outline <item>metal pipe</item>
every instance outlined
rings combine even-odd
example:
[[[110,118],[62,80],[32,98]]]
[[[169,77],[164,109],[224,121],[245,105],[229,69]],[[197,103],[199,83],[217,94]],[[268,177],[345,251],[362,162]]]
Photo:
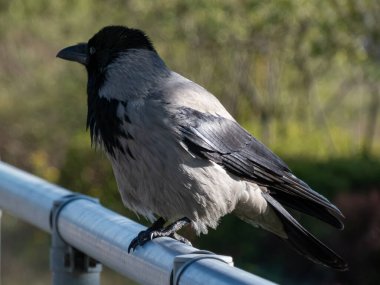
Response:
[[[59,199],[64,196],[70,194],[71,192],[58,186],[54,185],[28,173],[20,170],[7,164],[0,162],[0,208],[9,213],[47,232],[51,232],[50,221],[50,214],[54,201]]]
[[[176,280],[177,284],[249,284],[268,285],[273,283],[252,274],[231,266],[220,260],[211,257],[203,258],[192,262],[181,271],[177,268],[176,272],[181,272],[181,276],[175,276],[171,277],[175,260],[180,255],[185,255],[199,252],[196,249],[169,238],[160,238],[148,243],[143,247],[139,247],[131,254],[126,253],[128,246],[132,239],[145,227],[86,199],[76,199],[65,205],[59,212],[56,222],[57,229],[61,238],[68,244],[116,271],[142,284],[170,284],[172,280]],[[15,168],[0,162],[0,208],[46,231],[51,232],[50,223],[50,218],[54,202],[62,197],[73,193],[62,188],[53,185]]]

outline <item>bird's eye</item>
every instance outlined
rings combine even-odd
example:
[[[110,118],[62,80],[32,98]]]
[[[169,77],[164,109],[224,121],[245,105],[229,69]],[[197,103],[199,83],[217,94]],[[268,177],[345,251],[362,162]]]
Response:
[[[93,55],[96,51],[97,50],[93,47],[90,47],[89,50],[90,55]]]

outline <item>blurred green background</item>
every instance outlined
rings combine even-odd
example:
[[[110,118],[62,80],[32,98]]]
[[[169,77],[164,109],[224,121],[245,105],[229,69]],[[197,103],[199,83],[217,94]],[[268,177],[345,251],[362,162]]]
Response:
[[[0,0],[0,159],[72,190],[99,197],[102,204],[122,214],[138,219],[122,206],[109,164],[104,155],[90,148],[89,134],[85,132],[86,104],[86,74],[81,66],[55,59],[57,51],[68,45],[87,40],[104,25],[119,24],[142,29],[151,37],[158,51],[169,67],[203,86],[216,95],[240,123],[282,157],[299,176],[338,205],[346,216],[346,229],[341,233],[310,218],[300,217],[309,229],[347,259],[351,271],[340,273],[315,265],[299,256],[284,243],[270,234],[251,227],[232,217],[223,218],[217,231],[211,231],[208,236],[195,237],[190,230],[182,233],[192,239],[195,246],[233,256],[237,266],[281,284],[378,284],[380,263],[380,95],[380,2],[376,0],[337,0],[305,1],[289,0],[267,1],[141,1],[116,1]],[[2,261],[3,284],[49,284],[49,236],[7,215],[3,220]],[[126,284],[126,279],[106,269],[102,284]]]

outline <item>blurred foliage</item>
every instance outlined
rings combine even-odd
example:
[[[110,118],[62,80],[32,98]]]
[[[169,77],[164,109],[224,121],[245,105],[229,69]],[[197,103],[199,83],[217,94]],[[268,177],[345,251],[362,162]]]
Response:
[[[312,220],[304,220],[309,227],[329,240],[355,267],[348,273],[337,274],[306,262],[291,251],[284,252],[283,244],[265,233],[257,231],[232,217],[224,218],[219,229],[195,241],[203,247],[234,256],[236,264],[272,280],[284,283],[325,283],[375,284],[375,265],[379,266],[379,213],[376,209],[377,194],[380,188],[380,130],[379,126],[380,92],[380,2],[376,0],[328,0],[316,1],[295,0],[187,1],[171,0],[163,1],[131,0],[90,1],[0,0],[0,122],[0,159],[68,188],[99,197],[103,204],[123,214],[130,215],[120,201],[110,167],[102,153],[91,149],[88,135],[85,131],[86,103],[86,73],[77,65],[54,59],[57,51],[68,45],[87,40],[104,25],[121,24],[142,29],[150,36],[161,56],[172,69],[204,86],[218,97],[228,109],[247,129],[286,159],[293,170],[313,187],[338,203],[347,215],[347,229],[342,233],[331,232]],[[31,236],[29,248],[39,248],[38,237]],[[368,231],[376,242],[362,241]],[[28,255],[28,246],[24,246],[22,252]],[[11,230],[7,240],[14,241]],[[286,262],[290,255],[293,262]]]

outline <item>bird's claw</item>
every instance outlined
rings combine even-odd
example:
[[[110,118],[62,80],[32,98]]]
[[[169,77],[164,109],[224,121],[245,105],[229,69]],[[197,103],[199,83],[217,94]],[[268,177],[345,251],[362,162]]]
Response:
[[[152,240],[158,237],[170,237],[179,241],[183,243],[191,246],[191,243],[186,239],[176,233],[176,231],[180,229],[185,225],[191,222],[188,218],[183,218],[178,220],[167,227],[163,227],[164,223],[165,223],[164,219],[160,218],[149,228],[145,230],[140,232],[131,242],[128,248],[128,254],[132,250],[134,251],[137,246],[143,246],[147,242]]]
[[[164,234],[159,231],[151,231],[148,229],[140,232],[131,242],[128,248],[128,253],[135,250],[137,246],[142,246],[149,241],[150,241],[158,237],[162,237],[166,236],[170,237],[187,245],[192,246],[191,242],[185,238],[181,236],[176,233],[173,233],[169,235]]]
[[[132,250],[134,251],[137,246],[142,246],[147,242],[155,238],[153,232],[148,229],[149,230],[142,231],[132,240],[128,248],[128,253],[132,252],[130,251]]]
[[[185,244],[189,246],[192,246],[192,243],[188,240],[185,238],[181,236],[176,233],[172,234],[174,235],[170,235],[170,237]]]

